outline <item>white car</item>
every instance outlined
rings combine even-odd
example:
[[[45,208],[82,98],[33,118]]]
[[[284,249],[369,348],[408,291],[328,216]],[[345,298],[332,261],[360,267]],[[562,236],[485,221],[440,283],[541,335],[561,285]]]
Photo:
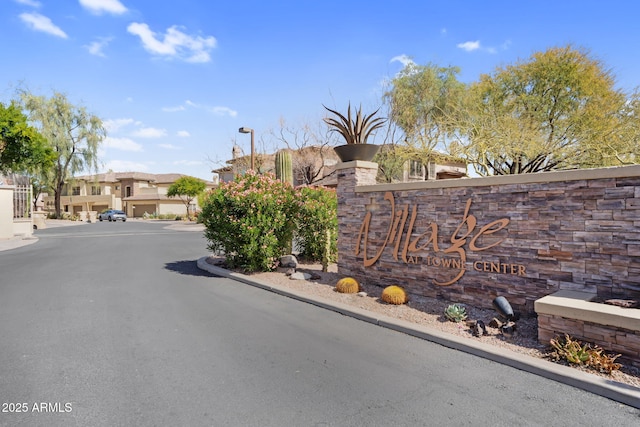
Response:
[[[126,214],[123,211],[119,210],[109,209],[100,213],[98,216],[99,221],[107,220],[110,222],[120,220],[123,222],[126,222],[127,218]]]

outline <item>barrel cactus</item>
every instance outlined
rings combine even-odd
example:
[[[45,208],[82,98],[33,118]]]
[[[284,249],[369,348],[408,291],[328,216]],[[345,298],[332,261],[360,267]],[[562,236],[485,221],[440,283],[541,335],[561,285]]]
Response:
[[[404,304],[408,302],[408,298],[407,294],[403,288],[396,285],[392,285],[385,288],[382,293],[381,297],[382,301],[391,304],[399,305]]]
[[[275,168],[276,178],[283,182],[289,183],[293,185],[292,155],[290,151],[285,150],[281,150],[276,153],[275,158]]]
[[[354,278],[346,277],[339,280],[336,285],[336,291],[340,293],[355,293],[359,292],[359,284]]]
[[[446,318],[451,321],[457,323],[462,321],[466,319],[467,317],[466,309],[463,305],[459,304],[452,304],[447,307],[444,312]]]

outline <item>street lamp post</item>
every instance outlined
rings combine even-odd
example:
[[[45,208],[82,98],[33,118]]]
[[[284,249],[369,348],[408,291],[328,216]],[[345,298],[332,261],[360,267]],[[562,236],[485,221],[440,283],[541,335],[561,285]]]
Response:
[[[238,129],[240,133],[250,133],[251,135],[251,158],[250,156],[251,162],[251,170],[253,171],[255,167],[254,150],[255,152],[254,143],[254,130],[251,128],[246,127],[242,127]]]

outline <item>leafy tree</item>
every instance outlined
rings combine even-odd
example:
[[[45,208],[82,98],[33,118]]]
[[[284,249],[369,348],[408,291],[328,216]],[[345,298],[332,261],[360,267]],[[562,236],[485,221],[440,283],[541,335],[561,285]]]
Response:
[[[452,138],[456,136],[456,131],[460,123],[461,106],[466,92],[466,85],[457,79],[460,70],[456,67],[440,67],[433,64],[422,66],[410,62],[391,82],[391,87],[384,95],[385,102],[388,104],[390,120],[404,132],[404,144],[409,146],[414,160],[419,160],[426,164],[433,150],[437,148],[447,151]]]
[[[16,103],[12,103],[6,107],[0,102],[0,172],[25,173],[29,175],[40,169],[51,167],[55,158],[54,153],[38,130],[27,123],[27,118]]]
[[[206,190],[206,184],[203,180],[189,176],[182,176],[175,181],[167,190],[167,196],[172,197],[179,196],[185,205],[187,210],[187,216],[190,221],[191,219],[191,214],[189,208],[191,201]]]
[[[97,152],[100,144],[107,135],[100,118],[87,112],[86,108],[76,106],[70,103],[65,95],[56,91],[51,98],[34,95],[27,91],[21,91],[21,100],[25,108],[29,113],[29,119],[36,124],[40,132],[48,142],[55,153],[56,159],[52,168],[41,170],[42,179],[54,193],[56,216],[61,216],[60,198],[65,184],[77,173],[84,170],[98,170]]]
[[[634,134],[637,142],[638,123],[636,103],[630,105],[624,93],[614,88],[614,77],[600,61],[589,56],[587,51],[566,46],[535,53],[527,61],[497,69],[493,74],[481,76],[480,81],[472,85],[466,103],[467,117],[463,126],[467,141],[458,148],[473,163],[479,175],[495,175],[528,173],[561,169],[621,164],[622,159],[631,160],[637,150],[637,144],[632,147],[627,142]]]

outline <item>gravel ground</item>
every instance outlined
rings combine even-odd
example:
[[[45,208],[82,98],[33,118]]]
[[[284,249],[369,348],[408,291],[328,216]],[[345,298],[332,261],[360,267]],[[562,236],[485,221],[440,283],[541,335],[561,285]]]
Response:
[[[474,337],[467,322],[455,323],[447,320],[444,315],[444,309],[454,302],[418,296],[412,296],[408,303],[403,305],[393,305],[382,302],[379,297],[383,289],[375,286],[361,286],[361,291],[367,294],[342,294],[335,291],[335,283],[344,276],[337,274],[337,265],[331,265],[328,272],[322,272],[320,264],[307,264],[301,263],[295,271],[313,274],[312,280],[291,280],[285,273],[277,272],[245,273],[245,275],[303,293],[317,296],[370,311],[428,327],[444,332],[470,339],[479,340],[487,344],[535,357],[545,358],[550,348],[537,342],[537,320],[533,318],[524,318],[517,321],[517,333],[510,337],[503,336],[497,328],[488,327],[491,320],[497,316],[497,312],[465,305],[468,315],[468,319],[481,320],[485,323],[488,334],[480,337]],[[591,370],[589,372],[623,383],[640,388],[640,369],[624,366],[621,370],[615,371],[610,375],[597,373]],[[224,267],[224,258],[212,256],[207,261],[212,264]]]

